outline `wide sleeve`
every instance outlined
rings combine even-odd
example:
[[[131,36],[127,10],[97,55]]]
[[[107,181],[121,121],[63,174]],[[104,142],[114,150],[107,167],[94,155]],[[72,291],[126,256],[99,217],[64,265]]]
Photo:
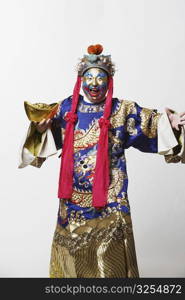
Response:
[[[178,162],[185,163],[185,126],[180,126],[180,130],[173,129],[170,122],[166,112],[160,113],[155,109],[144,108],[139,106],[136,102],[130,102],[128,106],[126,117],[125,128],[126,135],[125,144],[125,148],[132,146],[143,152],[156,153],[163,155],[167,163],[176,163]]]
[[[57,112],[53,119],[52,127],[48,129],[44,132],[40,133],[37,131],[35,123],[32,121],[30,122],[29,127],[24,138],[20,147],[19,159],[19,163],[18,168],[23,168],[29,165],[37,167],[41,167],[44,161],[49,157],[57,153],[58,150],[62,148],[61,141],[61,132],[59,118],[59,113],[61,109],[61,102],[59,102],[59,107]],[[38,106],[37,111],[38,113]]]
[[[158,136],[157,132],[158,124],[161,114],[155,109],[144,108],[139,106],[136,102],[131,102],[128,107],[126,116],[125,125],[125,143],[124,147],[126,148],[133,147],[143,152],[156,153],[158,152]]]

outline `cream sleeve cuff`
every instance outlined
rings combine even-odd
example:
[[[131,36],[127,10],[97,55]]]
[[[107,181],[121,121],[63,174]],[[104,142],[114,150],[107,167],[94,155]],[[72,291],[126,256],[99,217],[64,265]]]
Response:
[[[26,135],[24,139],[23,140],[21,147],[20,146],[19,163],[18,168],[23,168],[29,165],[31,165],[37,167],[41,167],[42,164],[48,157],[57,153],[57,149],[55,143],[51,130],[52,129],[47,129],[44,133],[40,134],[39,140],[39,142],[37,138],[37,143],[35,142],[36,138],[36,136],[40,133],[36,133],[36,129],[34,128],[34,124],[31,122]],[[28,140],[29,138],[29,146],[25,146]]]

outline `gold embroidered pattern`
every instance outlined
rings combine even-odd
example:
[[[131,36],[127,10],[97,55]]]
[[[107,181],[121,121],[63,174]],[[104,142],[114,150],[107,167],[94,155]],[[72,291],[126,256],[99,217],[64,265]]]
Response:
[[[117,202],[117,196],[120,192],[123,185],[124,181],[127,177],[126,173],[125,173],[120,169],[116,168],[112,168],[114,169],[111,169],[111,183],[108,190],[108,195],[107,202],[109,203],[113,202]],[[124,199],[120,198],[122,202]]]
[[[124,124],[125,120],[124,109],[125,111],[124,101],[119,101],[117,105],[116,110],[112,114],[110,118],[110,122],[112,127],[114,128],[122,126]]]
[[[137,114],[137,111],[136,106],[134,101],[124,100],[122,101],[124,101],[125,109],[126,116],[129,114]]]
[[[74,136],[74,152],[78,152],[79,150],[94,146],[98,143],[100,131],[99,124],[97,119],[94,119],[89,125],[88,129],[75,129]],[[135,103],[127,100],[120,100],[118,103],[116,110],[111,116],[110,121],[113,128],[119,127],[124,125],[126,118],[128,114],[133,114],[137,112],[136,110]],[[62,138],[64,141],[64,137],[65,131],[66,130],[62,129]]]
[[[116,143],[116,147],[119,143],[121,147],[122,143],[123,145],[123,141],[121,141],[117,134],[118,132],[118,130],[115,136],[112,132],[113,131],[109,131],[108,133],[109,139],[112,143],[112,147],[113,149]]]
[[[126,118],[128,114],[136,114],[137,112],[137,110],[135,106],[135,102],[127,100],[119,100],[116,110],[111,116],[110,121],[113,127],[114,128],[122,126],[125,124]]]
[[[68,249],[57,244],[53,242],[52,247],[50,265],[50,278],[75,278],[77,277],[75,269],[74,260],[72,256],[69,253]]]
[[[133,118],[129,118],[127,122],[127,124],[126,129],[130,136],[131,135],[137,135],[137,128],[135,128],[135,119]]]
[[[97,119],[94,119],[91,124],[90,124],[88,129],[84,130],[85,129],[75,130],[74,137],[74,152],[78,152],[79,150],[94,146],[98,142],[100,131],[99,124]]]
[[[71,201],[76,204],[78,204],[82,207],[88,207],[92,205],[92,192],[80,192],[74,189],[72,195]]]
[[[132,226],[131,217],[120,212],[118,210],[107,217],[88,220],[84,220],[82,224],[73,220],[74,226],[72,227],[63,228],[57,225],[54,236],[52,247],[50,266],[50,277],[57,278],[67,278],[71,277],[86,278],[110,278],[139,277]]]
[[[65,205],[65,201],[67,200],[63,199],[60,199],[59,213],[62,220],[65,220],[67,217],[67,206]]]
[[[157,129],[158,121],[161,115],[161,113],[158,113],[153,110],[145,108],[144,107],[141,111],[140,115],[141,117],[141,127],[142,131],[147,137],[151,138],[155,138],[157,135]]]
[[[126,173],[125,173],[119,169],[116,168],[111,170],[111,178],[112,176],[111,184],[109,187],[108,192],[107,203],[117,202],[118,199],[117,196],[121,190],[124,181],[127,177]],[[75,203],[75,204],[79,204],[82,207],[91,207],[92,205],[92,192],[89,192],[78,190],[74,187],[74,189],[72,195],[71,201]],[[128,206],[128,202],[124,195],[123,197],[119,198],[119,203],[120,201],[123,205]]]
[[[108,228],[104,228],[96,229],[96,228],[89,230],[91,232],[83,232],[81,235],[77,234],[73,234],[72,237],[68,235],[67,237],[63,235],[58,232],[56,232],[54,237],[54,241],[68,249],[70,254],[73,255],[82,247],[88,247],[89,243],[92,243],[92,240],[100,241],[101,242],[104,238],[104,242],[108,243],[110,237],[114,240],[119,239],[123,239],[124,234],[128,234],[132,231],[131,230],[129,226],[122,223],[121,222],[118,226],[118,223],[115,231],[115,224],[111,223]]]

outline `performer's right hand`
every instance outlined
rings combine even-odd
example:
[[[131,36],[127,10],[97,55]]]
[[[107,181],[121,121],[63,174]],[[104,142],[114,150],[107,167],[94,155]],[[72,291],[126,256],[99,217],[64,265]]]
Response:
[[[42,121],[38,123],[36,122],[34,122],[35,125],[38,132],[41,133],[42,133],[49,128],[50,128],[52,121],[52,119],[47,119],[49,120],[43,119]]]

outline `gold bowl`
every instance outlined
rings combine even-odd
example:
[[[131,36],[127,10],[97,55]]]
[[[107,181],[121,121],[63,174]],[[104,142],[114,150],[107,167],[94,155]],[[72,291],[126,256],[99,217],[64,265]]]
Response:
[[[35,103],[33,104],[29,102],[25,101],[24,104],[25,110],[29,120],[31,121],[38,122],[42,121],[44,119],[52,119],[57,112],[59,105],[58,103],[47,104],[43,103]]]

